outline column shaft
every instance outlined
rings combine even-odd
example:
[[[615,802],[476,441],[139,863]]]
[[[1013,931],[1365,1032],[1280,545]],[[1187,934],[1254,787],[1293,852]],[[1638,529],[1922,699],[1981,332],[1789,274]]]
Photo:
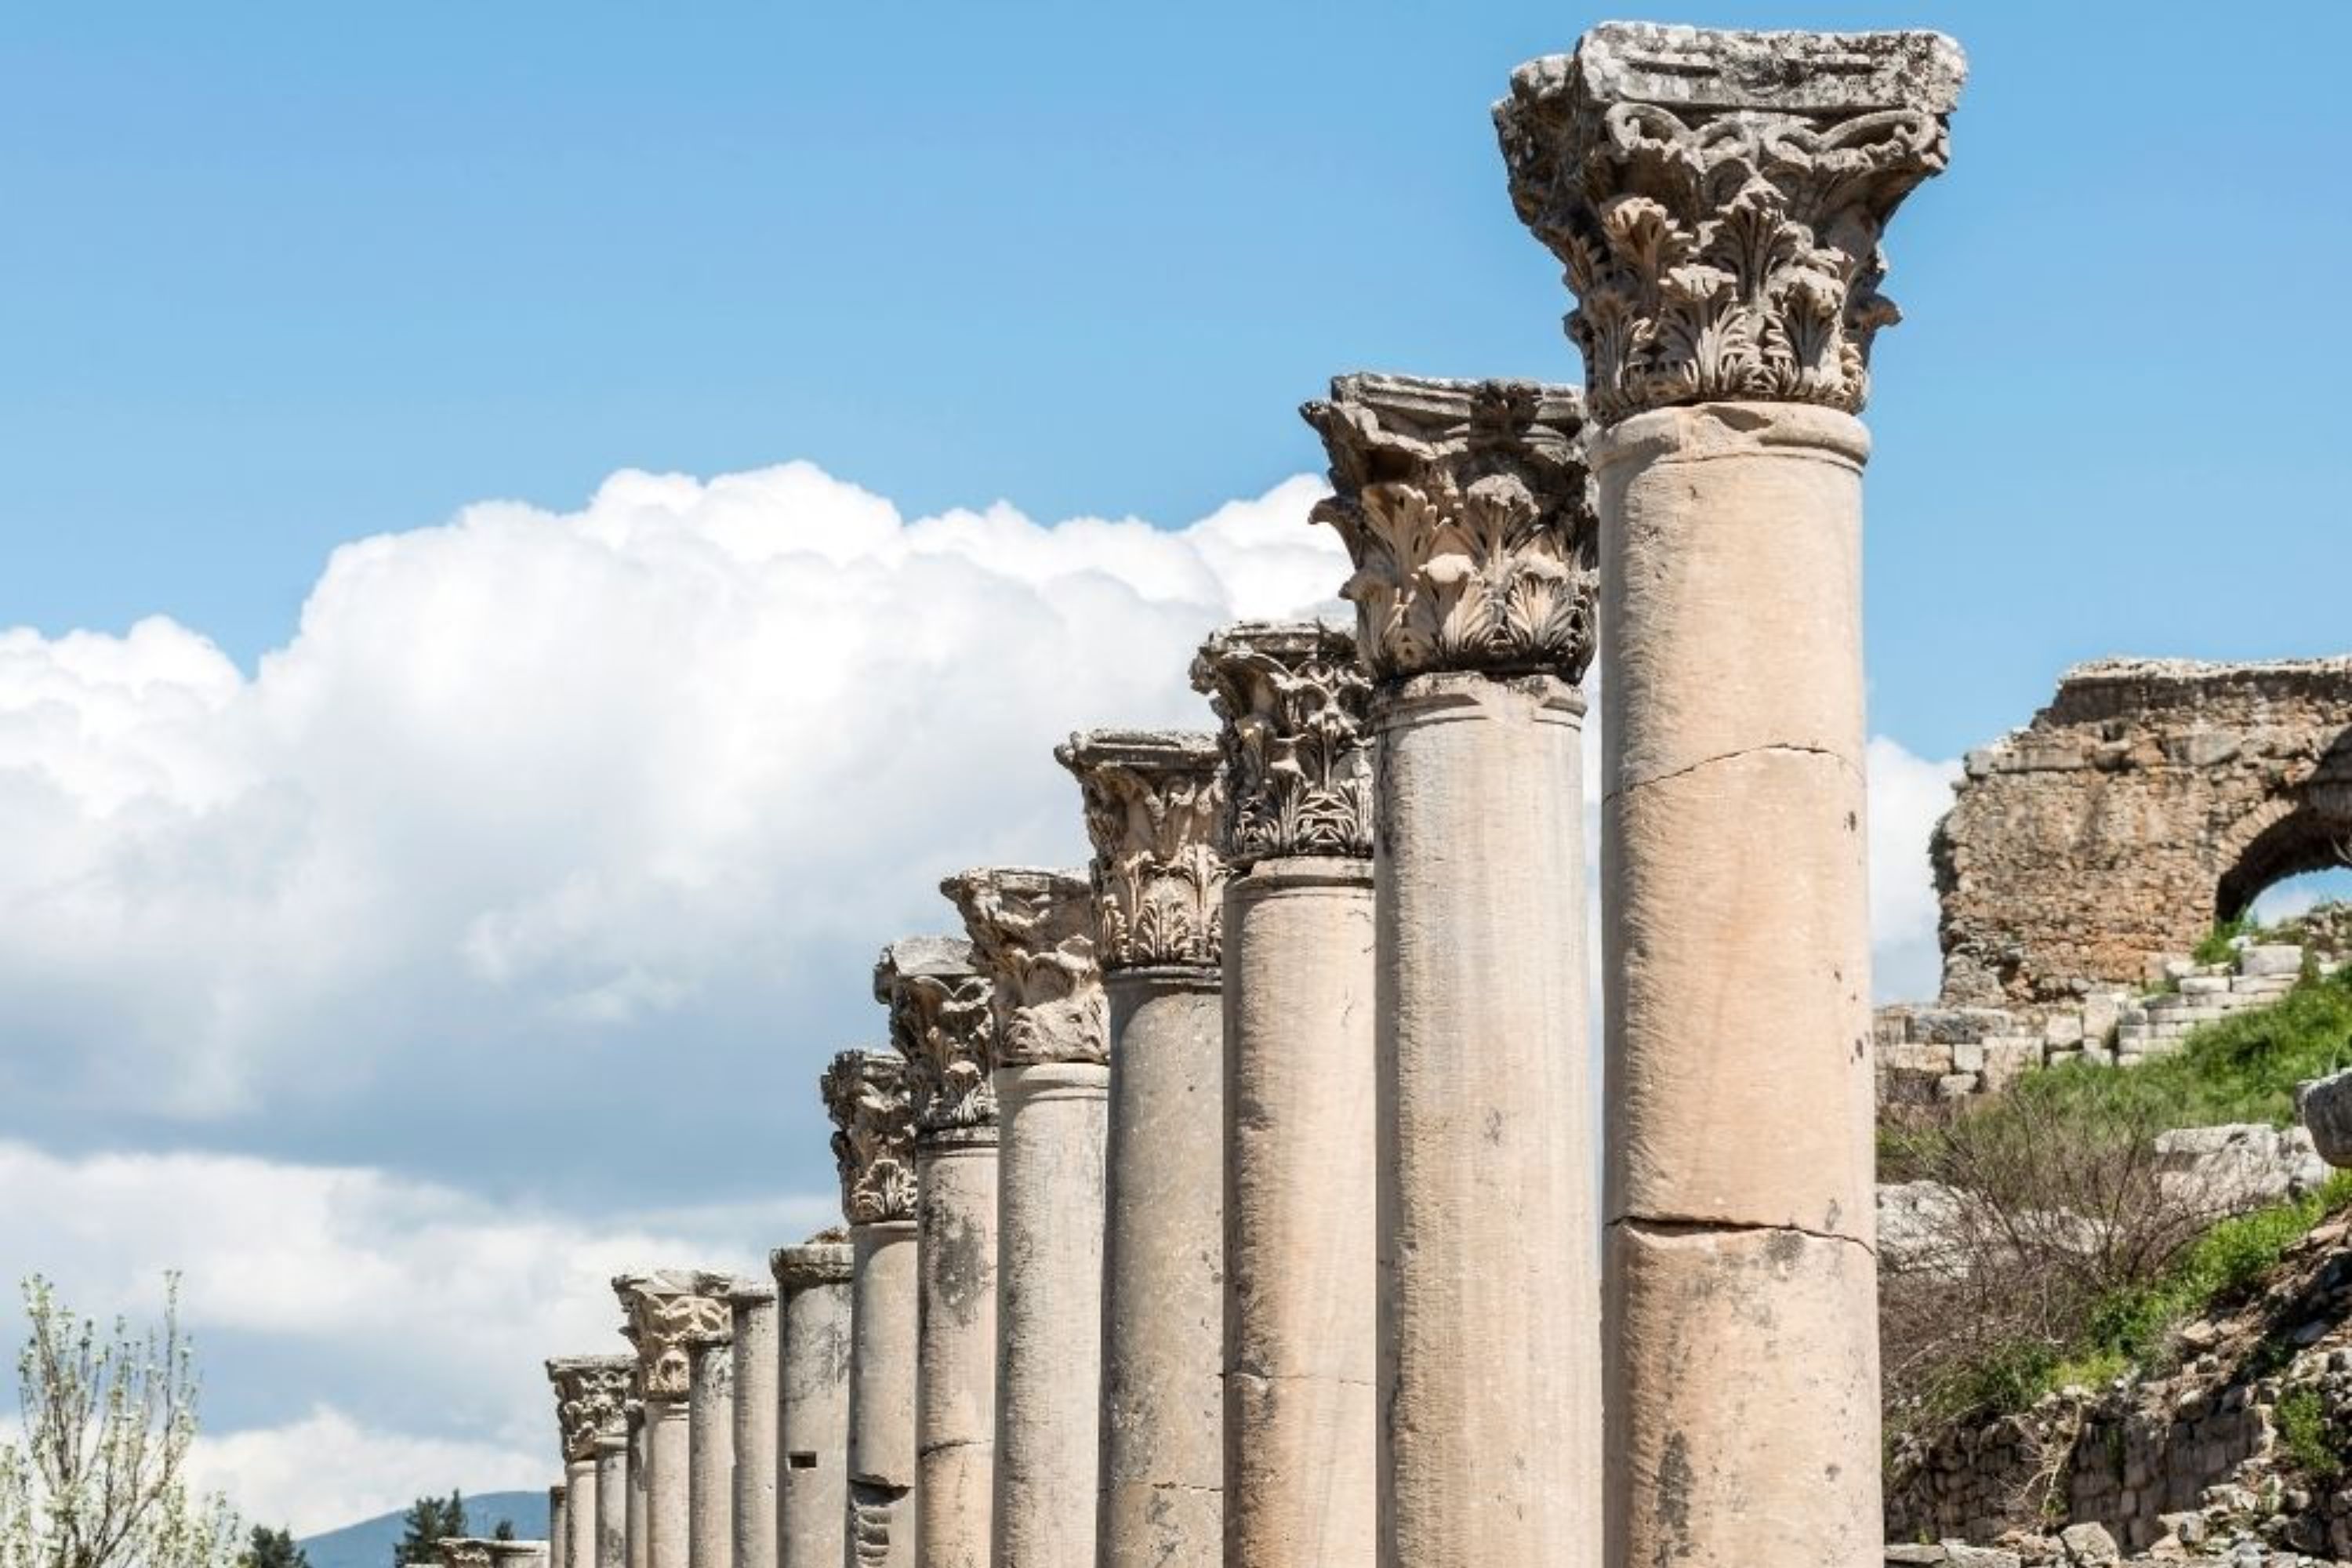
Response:
[[[847,1525],[852,1568],[913,1568],[916,1560],[912,1498],[916,1479],[915,1387],[918,1362],[917,1226],[909,1220],[851,1226],[855,1268],[852,1285],[852,1354],[848,1415]]]
[[[781,1364],[779,1379],[778,1556],[781,1568],[838,1568],[845,1563],[847,1496],[845,1479],[849,1372],[851,1362],[851,1248],[842,1244],[814,1243],[777,1252],[774,1262],[781,1300]]]
[[[1226,1180],[1225,1563],[1255,1568],[1342,1568],[1372,1563],[1377,1554],[1375,1205],[1374,898],[1369,860],[1295,857],[1263,861],[1228,884],[1225,923]]]
[[[1098,1559],[1105,1568],[1213,1568],[1222,1547],[1223,1424],[1223,1023],[1221,977],[1215,968],[1171,965],[1106,972],[1112,1037],[1105,1184],[1102,1437]]]
[[[597,1488],[598,1460],[592,1455],[567,1462],[563,1520],[560,1532],[555,1532],[561,1544],[552,1550],[572,1568],[596,1568]]]
[[[1052,1062],[998,1068],[994,1075],[1003,1145],[998,1247],[998,1372],[993,1568],[1095,1568],[1102,1289],[1104,1168],[1108,1068],[1088,1063]]]
[[[630,1470],[630,1448],[625,1436],[600,1439],[596,1448],[593,1518],[594,1534],[591,1560],[594,1568],[628,1568]]]
[[[1377,752],[1381,1274],[1381,1561],[1389,1568],[1483,1568],[1502,1563],[1586,1564],[1600,1535],[1600,1368],[1591,1193],[1580,754],[1581,695],[1554,676],[1421,675],[1382,689],[1373,701]]]
[[[778,1312],[774,1292],[762,1288],[739,1291],[731,1298],[733,1375],[733,1494],[730,1512],[732,1568],[777,1568],[779,1459],[778,1454],[779,1346]]]
[[[922,1568],[989,1568],[996,1395],[998,1146],[992,1125],[918,1137],[917,1156],[919,1188],[917,1558]]]
[[[646,1568],[688,1568],[691,1534],[690,1480],[691,1448],[689,1405],[685,1397],[646,1399],[645,1403],[645,1449],[647,1472],[646,1492]]]
[[[688,1403],[688,1560],[693,1568],[731,1568],[734,1456],[733,1438],[732,1346],[727,1341],[701,1341],[691,1346],[691,1381]]]
[[[566,1521],[566,1489],[562,1485],[551,1487],[548,1494],[550,1561],[551,1568],[567,1568],[570,1540]]]
[[[1838,410],[1767,404],[1715,404],[1635,415],[1598,439],[1608,750],[1603,821],[1610,1037],[1611,1562],[1772,1565],[1874,1561],[1881,1535],[1860,569],[1862,425]]]
[[[628,1437],[627,1489],[625,1523],[626,1568],[650,1568],[649,1499],[651,1483],[651,1455],[647,1415],[642,1404],[628,1416]]]

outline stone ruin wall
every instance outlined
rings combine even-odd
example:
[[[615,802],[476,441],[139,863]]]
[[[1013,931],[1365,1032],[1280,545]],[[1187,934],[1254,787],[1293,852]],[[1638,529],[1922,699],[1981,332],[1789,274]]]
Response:
[[[2218,919],[2240,913],[2263,888],[2285,877],[2337,864],[2352,834],[2352,658],[2247,664],[2112,659],[2074,668],[2028,726],[1969,756],[1954,805],[1937,831],[1931,850],[1941,906],[1944,1005],[2048,1011],[2157,979],[2162,961],[2189,952]]]

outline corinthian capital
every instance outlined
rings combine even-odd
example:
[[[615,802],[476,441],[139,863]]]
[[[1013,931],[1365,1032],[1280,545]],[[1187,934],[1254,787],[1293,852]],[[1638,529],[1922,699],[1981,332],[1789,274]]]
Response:
[[[1106,971],[1158,965],[1214,966],[1221,959],[1223,891],[1227,873],[1216,842],[1223,804],[1221,753],[1215,736],[1174,731],[1101,731],[1076,734],[1054,754],[1080,782],[1087,832],[1095,851],[1090,874],[1099,961]]]
[[[901,1058],[887,1052],[850,1049],[835,1056],[821,1079],[821,1092],[836,1130],[832,1141],[842,1189],[843,1213],[852,1226],[910,1221],[915,1217],[917,1187],[912,1152],[914,1124],[908,1065]]]
[[[638,1395],[647,1401],[681,1399],[688,1394],[690,1381],[689,1343],[728,1331],[732,1310],[723,1296],[703,1293],[700,1288],[707,1276],[692,1270],[658,1270],[617,1276],[612,1283],[626,1316],[622,1333],[635,1349],[635,1380]]]
[[[1436,672],[1550,673],[1578,682],[1593,654],[1596,519],[1584,458],[1582,413],[1576,391],[1511,381],[1463,382],[1358,374],[1335,379],[1328,400],[1306,405],[1301,414],[1325,439],[1334,491],[1311,514],[1340,533],[1357,570],[1340,592],[1358,607],[1360,655],[1376,679],[1391,680]]]
[[[1086,879],[1074,873],[1024,868],[971,869],[943,880],[940,890],[958,906],[973,945],[975,964],[991,984],[998,1066],[1015,1067],[1051,1063],[1108,1063],[1108,1008],[1093,938],[1090,892]]]
[[[1219,739],[1225,764],[1224,854],[1238,868],[1275,857],[1319,856],[1369,858],[1372,853],[1371,768],[1361,731],[1370,689],[1349,633],[1319,623],[1241,623],[1220,629],[1204,643],[1192,668],[1192,679],[1223,721]]]
[[[892,943],[884,950],[875,968],[874,994],[888,1010],[891,1044],[907,1058],[918,1138],[938,1137],[992,1125],[996,1110],[991,1079],[994,1065],[994,1028],[988,981],[974,969],[971,942],[959,938],[917,937]]]
[[[562,1451],[566,1461],[593,1460],[600,1436],[620,1431],[636,1359],[626,1354],[552,1358],[544,1364],[554,1392]]]
[[[1579,303],[1567,326],[1586,361],[1588,403],[1604,425],[1659,405],[1731,400],[1810,403],[1857,413],[1866,400],[1871,340],[1900,314],[1878,289],[1885,270],[1880,238],[1897,205],[1948,161],[1948,123],[1966,73],[1959,47],[1937,33],[1759,33],[1615,23],[1588,32],[1573,55],[1548,57],[1520,67],[1494,112],[1517,216],[1561,261]]]

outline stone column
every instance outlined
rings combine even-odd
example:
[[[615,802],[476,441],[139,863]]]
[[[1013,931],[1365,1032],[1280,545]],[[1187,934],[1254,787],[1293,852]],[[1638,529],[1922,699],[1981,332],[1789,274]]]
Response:
[[[1097,1560],[1103,1568],[1211,1568],[1221,1557],[1223,1474],[1223,1026],[1221,949],[1225,868],[1214,844],[1223,804],[1219,748],[1213,734],[1103,730],[1074,736],[1055,755],[1079,780],[1094,858],[1090,868],[1097,953],[1108,998],[1110,1033],[1104,1255],[1102,1436]]]
[[[1108,1010],[1094,954],[1087,883],[1070,872],[997,868],[961,873],[941,885],[962,914],[979,970],[990,981],[997,1053],[994,1079],[1001,1133],[995,1463],[992,1560],[994,1568],[1095,1568],[1102,1295],[1103,1187],[1108,1088]]]
[[[924,1568],[989,1568],[996,1369],[996,1260],[999,1154],[993,1088],[994,1043],[989,983],[973,970],[970,943],[959,938],[925,937],[898,942],[884,951],[875,973],[875,995],[889,1008],[891,1041],[908,1062],[918,1188],[917,1560]]]
[[[853,1568],[911,1568],[915,1562],[914,1497],[917,1463],[915,1420],[918,1350],[918,1296],[912,1109],[906,1061],[892,1053],[856,1050],[837,1054],[823,1078],[823,1096],[837,1130],[833,1140],[854,1259],[846,1474],[848,1551]]]
[[[567,1524],[567,1484],[558,1482],[548,1489],[549,1532],[551,1568],[569,1568],[570,1538]]]
[[[650,1477],[645,1407],[642,1399],[633,1397],[625,1407],[627,1489],[625,1505],[625,1568],[649,1568],[647,1502]]]
[[[599,1436],[621,1422],[635,1360],[626,1355],[558,1357],[546,1362],[546,1370],[555,1394],[561,1450],[566,1465],[565,1517],[560,1523],[551,1518],[550,1530],[555,1556],[568,1568],[597,1568]]]
[[[595,1479],[593,1516],[593,1568],[628,1568],[628,1516],[631,1488],[629,1459],[631,1442],[625,1420],[598,1430],[594,1444]]]
[[[1222,844],[1233,873],[1224,901],[1225,1263],[1223,1562],[1255,1568],[1367,1568],[1377,1559],[1375,973],[1371,761],[1361,731],[1370,689],[1348,633],[1320,625],[1228,626],[1207,640],[1192,673],[1220,715],[1228,799]]]
[[[644,1407],[643,1449],[646,1568],[688,1568],[693,1521],[690,1432],[691,1342],[721,1334],[731,1318],[724,1300],[701,1292],[707,1276],[689,1270],[663,1270],[620,1276],[613,1283],[629,1320],[623,1332],[637,1349],[637,1385]]]
[[[724,1314],[688,1337],[689,1395],[688,1560],[693,1568],[732,1568],[734,1479],[733,1291],[736,1282],[730,1276],[705,1273],[696,1277],[698,1295],[724,1304]]]
[[[1872,334],[1896,315],[1880,293],[1882,231],[1900,200],[1947,162],[1947,123],[1965,72],[1958,48],[1936,34],[1750,34],[1612,24],[1588,34],[1575,54],[1522,66],[1496,113],[1519,216],[1566,263],[1579,302],[1569,330],[1585,355],[1600,511],[1606,725],[1602,816],[1608,999],[1609,1562],[1625,1568],[1791,1568],[1878,1562],[1881,1529],[1860,574],[1862,406]]]
[[[1594,1248],[1580,681],[1592,649],[1591,521],[1575,394],[1529,384],[1349,376],[1304,412],[1326,439],[1336,492],[1314,514],[1341,533],[1358,569],[1342,592],[1359,607],[1359,655],[1374,681],[1368,719],[1377,741],[1376,837],[1381,1554],[1389,1568],[1538,1563],[1589,1568],[1600,1556],[1600,1301]]]
[[[780,1568],[835,1568],[845,1562],[847,1410],[851,1346],[851,1280],[855,1258],[845,1232],[836,1228],[822,1232],[801,1246],[778,1249],[770,1257],[780,1300],[778,1552]]]
[[[732,1315],[732,1419],[733,1492],[730,1510],[732,1568],[777,1568],[779,1461],[778,1452],[779,1339],[775,1288],[769,1282],[749,1279],[734,1279],[727,1295]]]

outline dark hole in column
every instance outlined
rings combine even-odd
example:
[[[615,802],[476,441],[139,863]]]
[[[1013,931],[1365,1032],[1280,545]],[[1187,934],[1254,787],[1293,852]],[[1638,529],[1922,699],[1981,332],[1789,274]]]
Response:
[[[817,1458],[814,1452],[806,1451],[792,1451],[787,1456],[789,1468],[796,1469],[813,1468],[816,1467]]]

